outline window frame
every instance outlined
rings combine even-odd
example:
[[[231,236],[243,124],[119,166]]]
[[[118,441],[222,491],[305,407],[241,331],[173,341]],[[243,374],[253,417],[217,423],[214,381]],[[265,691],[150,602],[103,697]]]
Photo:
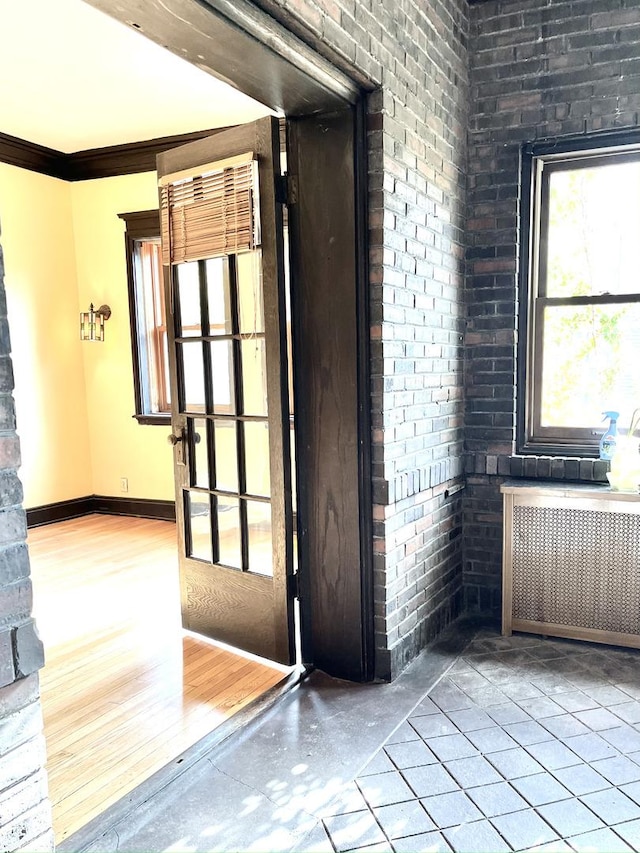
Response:
[[[126,228],[124,237],[125,241],[131,344],[133,373],[135,413],[133,416],[139,423],[147,425],[169,425],[171,421],[171,411],[150,412],[142,375],[144,360],[141,351],[142,342],[138,333],[142,318],[137,298],[135,272],[135,250],[137,241],[147,239],[160,239],[160,216],[159,209],[117,214],[124,221]],[[164,335],[168,334],[165,326]]]
[[[540,426],[540,408],[542,387],[543,331],[542,313],[547,306],[628,304],[640,302],[640,291],[636,294],[563,297],[548,297],[545,292],[547,251],[549,176],[557,171],[590,167],[614,160],[618,162],[640,159],[640,130],[597,134],[525,144],[521,147],[520,244],[520,260],[518,278],[518,328],[516,390],[516,453],[534,455],[594,458],[598,456],[601,432],[592,428],[544,427]]]

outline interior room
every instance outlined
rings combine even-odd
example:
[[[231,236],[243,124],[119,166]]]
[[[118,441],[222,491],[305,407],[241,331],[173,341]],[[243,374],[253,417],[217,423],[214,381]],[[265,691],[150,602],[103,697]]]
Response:
[[[208,139],[160,153],[155,164],[166,195],[185,179],[193,199],[204,199],[204,165],[239,157],[231,167],[269,187],[271,310],[263,312],[277,332],[269,374],[284,404],[286,359],[282,291],[282,206],[290,227],[300,571],[288,571],[293,557],[289,455],[271,452],[279,478],[280,598],[254,573],[245,608],[228,608],[208,569],[194,568],[191,603],[196,619],[231,614],[291,652],[290,614],[298,605],[303,659],[316,668],[220,760],[200,756],[204,777],[220,784],[222,800],[233,773],[242,799],[246,782],[268,812],[324,786],[355,736],[377,719],[379,747],[401,722],[387,707],[363,706],[339,737],[315,726],[327,706],[316,695],[393,695],[424,663],[431,669],[438,636],[463,654],[464,628],[490,623],[424,715],[405,707],[403,729],[424,759],[412,774],[413,746],[381,753],[374,783],[358,782],[364,754],[340,777],[360,804],[369,838],[339,840],[342,827],[351,828],[343,809],[321,839],[333,848],[384,844],[377,809],[411,803],[413,813],[427,809],[439,850],[454,846],[450,810],[417,801],[441,795],[406,780],[430,773],[429,766],[514,750],[525,766],[498,758],[488,778],[510,792],[512,770],[525,776],[565,769],[565,758],[603,788],[589,792],[568,784],[548,810],[530,788],[508,821],[495,821],[505,845],[516,851],[579,834],[556,819],[569,800],[572,815],[604,815],[611,795],[637,820],[636,787],[600,796],[600,790],[640,781],[634,670],[640,636],[640,584],[635,582],[640,547],[636,406],[640,404],[640,373],[636,369],[640,302],[634,252],[640,217],[640,0],[87,0],[86,4],[143,33],[196,68],[229,80],[274,112]],[[24,109],[22,58],[30,64],[48,47],[7,36],[4,94],[22,122],[0,131],[14,158],[0,172],[16,214],[2,209],[1,276],[6,278],[9,319],[0,297],[0,840],[7,849],[54,848],[40,723],[39,671],[44,666],[34,619],[50,624],[39,608],[36,534],[48,526],[32,528],[35,609],[32,610],[8,330],[10,327],[28,519],[61,506],[108,510],[144,503],[158,546],[174,492],[166,464],[207,452],[209,483],[196,485],[187,464],[175,504],[193,529],[219,515],[211,448],[216,448],[216,419],[233,421],[238,435],[265,416],[236,409],[215,413],[206,255],[199,266],[200,336],[207,409],[178,411],[168,447],[163,426],[136,420],[124,288],[96,236],[121,245],[138,212],[152,206],[152,161],[142,171],[96,173],[95,151],[123,139],[112,134],[125,105],[133,114],[126,119],[132,128],[157,88],[170,93],[170,80],[135,94],[127,79],[111,110],[80,92],[91,57],[76,56],[50,113]],[[102,138],[35,137],[29,123],[35,115],[59,133],[74,125],[62,112],[79,104],[85,129],[93,131],[101,116],[111,116]],[[156,572],[164,556],[143,564],[138,590],[121,613],[159,611]],[[192,846],[206,849],[217,803],[193,776],[191,811],[203,823]],[[208,115],[127,135],[131,146],[158,135],[188,133],[191,139],[216,121]],[[112,849],[127,848],[117,831],[135,810],[146,834],[157,831],[153,815],[138,803],[109,829]],[[255,496],[244,490],[242,437],[238,440],[237,490],[228,509],[240,519]],[[267,332],[255,326],[218,335],[236,355],[248,337],[258,350]],[[80,342],[79,312],[104,320],[104,343]],[[97,549],[117,536],[104,525],[132,520],[107,514],[85,533]],[[520,824],[523,811],[544,837],[526,839],[499,826]],[[283,747],[277,764],[255,757],[272,732]],[[192,351],[189,324],[167,323],[174,345]],[[445,735],[409,718],[452,713]],[[34,294],[20,276],[20,263],[35,266],[45,283]],[[166,850],[191,832],[174,826],[176,810],[168,809]],[[289,443],[288,407],[276,409],[279,450]],[[281,153],[278,120],[285,117],[288,175],[273,167]],[[222,274],[227,291],[236,297],[241,272],[234,260]],[[183,813],[188,774],[175,775],[171,787]],[[500,726],[526,726],[517,747],[494,730]],[[466,796],[451,769],[436,773],[454,788],[452,803]],[[74,53],[56,54],[37,78],[38,93],[50,71]],[[21,351],[23,340],[35,338],[38,368]],[[494,719],[484,707],[506,704],[509,722]],[[184,388],[185,372],[176,359],[171,387]],[[586,643],[630,647],[584,653]],[[107,56],[110,80],[125,65]],[[270,152],[256,169],[247,152]],[[60,491],[43,493],[42,471]],[[109,148],[109,164],[122,163],[120,149]],[[117,345],[118,371],[104,366]],[[212,566],[218,543],[204,541]],[[276,638],[276,608],[287,630]],[[375,802],[370,783],[389,793]],[[197,84],[182,82],[179,101]]]
[[[288,670],[184,632],[180,625],[176,525],[170,518],[174,501],[173,454],[169,444],[170,420],[148,424],[134,418],[134,373],[123,220],[118,214],[158,209],[157,173],[148,171],[84,180],[65,180],[2,162],[0,168],[2,234],[16,392],[16,417],[22,452],[20,475],[27,513],[35,611],[47,658],[41,681],[48,774],[58,843],[282,679]],[[54,4],[32,0],[3,11],[3,60],[18,85],[1,88],[2,133],[68,155],[89,149],[99,158],[102,148],[240,124],[270,113],[266,108],[78,0]],[[79,317],[92,303],[110,306],[103,342],[81,341]],[[91,513],[98,495],[111,515]]]

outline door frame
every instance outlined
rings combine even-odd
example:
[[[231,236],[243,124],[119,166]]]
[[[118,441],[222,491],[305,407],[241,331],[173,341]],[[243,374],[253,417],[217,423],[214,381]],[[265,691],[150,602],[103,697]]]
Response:
[[[370,361],[365,87],[355,70],[351,78],[248,0],[145,0],[85,0],[92,5],[294,121],[294,154],[288,165],[292,228],[292,277],[304,268],[300,298],[292,300],[294,335],[294,380],[296,404],[296,454],[299,470],[298,528],[301,533],[300,575],[303,659],[334,676],[356,681],[368,681],[374,678],[373,536],[372,531]],[[316,429],[318,412],[329,407],[331,425],[337,432],[332,439],[348,449],[353,479],[341,475],[322,429]],[[303,196],[308,203],[310,190],[322,186],[305,166],[323,150],[324,186],[335,186],[346,203],[316,192],[312,203],[298,204]],[[327,125],[337,127],[345,146],[321,146]],[[326,322],[334,305],[341,305],[340,321],[327,337]],[[338,377],[346,367],[350,384],[327,389],[326,377]],[[312,295],[317,311],[302,313],[305,295]],[[346,177],[349,184],[332,180],[338,172]],[[305,405],[308,398],[318,405]]]

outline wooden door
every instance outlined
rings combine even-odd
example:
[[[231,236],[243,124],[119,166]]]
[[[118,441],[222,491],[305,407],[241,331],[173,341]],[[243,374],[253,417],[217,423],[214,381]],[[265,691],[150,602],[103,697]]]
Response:
[[[266,118],[163,153],[158,158],[171,387],[172,426],[183,623],[186,628],[282,663],[294,662],[293,607],[293,531],[282,205],[275,199],[280,170],[278,120]]]

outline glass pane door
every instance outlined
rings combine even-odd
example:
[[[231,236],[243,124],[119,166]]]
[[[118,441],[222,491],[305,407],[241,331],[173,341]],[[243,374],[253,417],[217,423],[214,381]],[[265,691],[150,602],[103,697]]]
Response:
[[[264,311],[260,254],[259,250],[212,260],[185,263],[174,266],[174,279],[177,369],[180,378],[179,411],[186,416],[189,470],[189,487],[185,492],[186,557],[236,570],[269,576],[273,574],[269,448],[270,435],[266,372]]]
[[[172,396],[172,429],[182,616],[185,628],[287,665],[295,660],[294,601],[294,558],[286,292],[283,232],[283,205],[275,193],[280,170],[280,127],[276,117],[267,117],[158,155],[157,170],[161,186],[177,188],[172,206],[163,193],[163,251],[168,343]],[[233,240],[219,233],[220,220],[200,215],[192,203],[189,216],[178,192],[183,180],[196,187],[198,176],[224,171],[235,157],[245,158],[252,151],[255,167],[250,198],[228,198],[222,219],[232,227],[236,210],[249,203],[254,216],[252,239]],[[170,240],[181,228],[187,231],[192,260],[186,261]],[[214,231],[220,240],[219,253],[209,239]]]

